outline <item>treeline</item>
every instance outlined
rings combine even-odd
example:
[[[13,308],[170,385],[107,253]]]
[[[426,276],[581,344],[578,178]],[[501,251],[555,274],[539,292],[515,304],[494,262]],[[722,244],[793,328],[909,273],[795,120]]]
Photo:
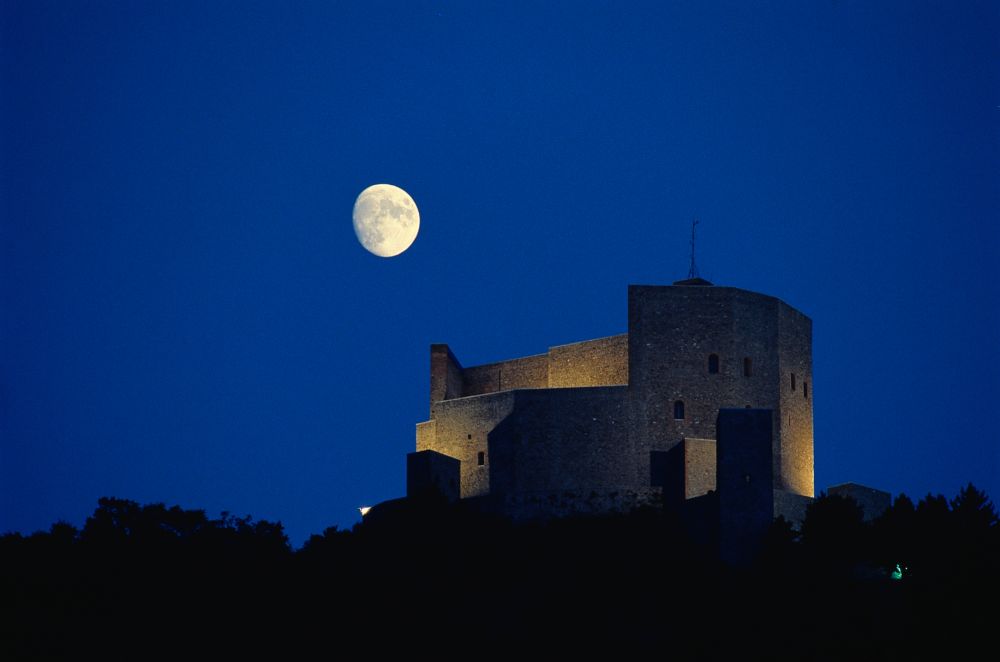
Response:
[[[518,524],[433,500],[403,500],[375,510],[351,531],[331,527],[293,551],[280,524],[225,514],[214,520],[204,512],[104,497],[81,529],[59,522],[46,533],[0,535],[0,659],[56,658],[98,654],[141,658],[166,654],[337,657],[358,644],[367,652],[404,645],[415,653],[450,657],[543,645],[580,653],[611,645],[620,653],[647,648],[678,659],[915,659],[961,656],[987,640],[995,626],[1000,592],[1000,529],[996,510],[985,494],[969,484],[952,499],[929,495],[916,504],[902,494],[880,518],[865,523],[861,509],[851,500],[821,495],[810,507],[800,533],[779,519],[767,534],[761,552],[750,567],[734,568],[720,563],[713,549],[688,537],[681,513],[649,510],[622,516]]]

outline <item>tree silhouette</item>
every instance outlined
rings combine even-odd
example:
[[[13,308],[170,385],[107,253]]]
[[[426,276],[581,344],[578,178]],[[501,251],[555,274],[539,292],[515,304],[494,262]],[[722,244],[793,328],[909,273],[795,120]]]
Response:
[[[996,509],[985,493],[977,489],[969,482],[951,502],[951,510],[953,521],[954,562],[966,581],[978,581],[985,577],[997,576],[1000,563],[1000,526]]]
[[[822,495],[809,507],[800,536],[781,517],[772,524],[756,564],[745,568],[724,566],[709,546],[691,541],[686,519],[671,511],[643,510],[626,515],[517,523],[441,500],[402,500],[381,505],[350,531],[329,527],[293,553],[281,524],[223,513],[213,520],[203,511],[103,497],[81,530],[59,521],[45,533],[0,535],[0,659],[80,657],[100,650],[104,656],[147,657],[157,654],[274,655],[289,658],[294,642],[332,652],[330,641],[351,636],[369,649],[380,642],[444,631],[454,651],[476,646],[558,644],[562,650],[586,652],[596,644],[632,642],[695,660],[766,656],[771,659],[921,658],[934,651],[953,651],[979,643],[992,627],[989,611],[978,607],[1000,591],[997,511],[983,492],[968,484],[951,500],[929,494],[917,504],[903,494],[870,526],[853,500]],[[908,567],[901,582],[889,579],[888,570],[898,562]]]
[[[763,539],[760,552],[756,560],[756,564],[768,572],[777,572],[786,573],[793,570],[798,561],[796,552],[799,535],[794,529],[792,524],[782,516],[778,516],[770,526]]]
[[[826,566],[826,571],[830,571],[835,567],[845,571],[864,558],[868,549],[869,539],[862,508],[852,498],[821,493],[821,495],[807,507],[806,515],[801,528],[801,540],[814,561]]]
[[[895,566],[899,563],[901,572],[906,573],[914,561],[917,553],[916,548],[916,508],[911,499],[905,494],[900,494],[889,508],[872,524],[873,532],[873,543],[872,556],[878,565],[889,570],[895,570]]]
[[[998,524],[998,517],[996,509],[985,493],[978,490],[970,481],[951,502],[951,509],[955,516],[958,526],[965,530],[983,532],[989,531]]]

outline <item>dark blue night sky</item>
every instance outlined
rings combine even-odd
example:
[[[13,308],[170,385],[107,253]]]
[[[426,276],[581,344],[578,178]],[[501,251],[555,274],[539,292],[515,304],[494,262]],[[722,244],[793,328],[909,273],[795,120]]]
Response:
[[[1000,436],[995,425],[1000,391],[1000,236],[1000,5],[994,2],[566,3],[477,2],[30,2],[0,4],[0,530],[33,531],[62,518],[79,526],[104,494],[283,521],[296,544],[329,525],[350,526],[358,507],[403,494],[405,454],[414,448],[414,423],[427,419],[429,343],[447,341],[465,365],[546,351],[547,346],[625,332],[627,284],[666,284],[686,276],[690,219],[699,217],[701,275],[715,282],[776,295],[813,318],[816,486],[852,480],[919,497],[930,491],[953,495],[969,480],[1000,498]],[[381,181],[404,187],[421,207],[421,233],[410,250],[395,259],[376,258],[359,247],[350,224],[353,201],[364,187]]]

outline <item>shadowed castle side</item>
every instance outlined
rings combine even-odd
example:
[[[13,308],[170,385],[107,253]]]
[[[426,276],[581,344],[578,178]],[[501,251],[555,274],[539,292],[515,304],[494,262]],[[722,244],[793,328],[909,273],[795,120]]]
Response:
[[[753,499],[722,499],[720,505],[735,522],[747,508],[768,521],[779,513],[797,522],[813,494],[812,325],[810,318],[776,298],[695,278],[664,286],[628,286],[628,334],[553,347],[543,354],[464,368],[446,344],[431,345],[430,420],[417,424],[416,451],[408,456],[408,496],[432,489],[518,519],[627,511],[642,505],[660,505],[752,491]]]

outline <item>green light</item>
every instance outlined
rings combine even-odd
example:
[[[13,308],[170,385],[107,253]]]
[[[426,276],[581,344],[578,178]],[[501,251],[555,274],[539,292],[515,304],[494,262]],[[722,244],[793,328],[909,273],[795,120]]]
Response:
[[[894,580],[900,580],[903,578],[904,570],[898,562],[895,566],[895,570],[893,570],[890,576]]]

